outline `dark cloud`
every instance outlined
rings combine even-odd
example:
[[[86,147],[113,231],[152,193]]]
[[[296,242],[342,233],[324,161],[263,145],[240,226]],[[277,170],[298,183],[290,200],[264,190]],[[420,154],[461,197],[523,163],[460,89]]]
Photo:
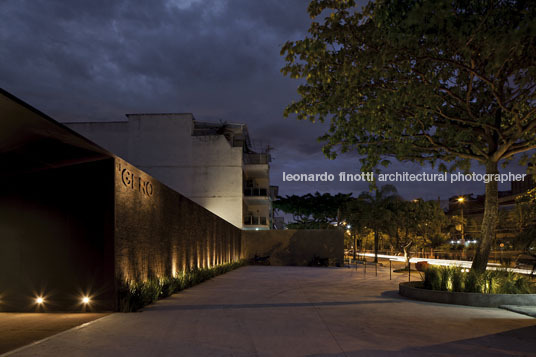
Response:
[[[280,70],[284,62],[279,53],[285,41],[302,38],[311,22],[305,11],[308,1],[288,0],[253,1],[249,0],[171,0],[165,1],[75,0],[5,0],[0,3],[0,30],[1,86],[60,121],[117,120],[126,113],[145,112],[193,112],[197,119],[247,123],[256,143],[274,146],[272,169],[273,184],[280,184],[282,194],[303,193],[311,191],[348,192],[368,189],[364,183],[282,183],[282,173],[358,172],[359,166],[357,157],[345,155],[333,161],[325,159],[320,151],[322,145],[316,139],[326,130],[326,126],[282,118],[283,108],[296,97],[297,82],[282,76]],[[404,196],[434,198],[438,195],[445,197],[461,192],[460,186],[401,184],[398,189]],[[390,170],[419,172],[422,168],[397,162]],[[464,185],[463,190],[482,191],[483,185]]]

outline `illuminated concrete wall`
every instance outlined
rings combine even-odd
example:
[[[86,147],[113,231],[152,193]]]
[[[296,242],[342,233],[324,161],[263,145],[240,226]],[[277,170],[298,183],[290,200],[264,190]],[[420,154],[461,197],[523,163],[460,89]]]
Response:
[[[0,311],[25,311],[84,310],[81,300],[82,296],[91,296],[92,310],[116,310],[116,289],[119,279],[142,281],[152,277],[172,276],[178,272],[195,267],[208,267],[241,259],[241,233],[239,229],[122,160],[110,158],[96,162],[0,177]],[[40,307],[34,303],[37,296],[45,297],[45,303]]]
[[[120,279],[142,281],[151,277],[171,276],[183,270],[196,267],[210,267],[215,265],[239,260],[241,251],[241,230],[164,185],[117,157],[115,172],[115,204],[116,276]]]
[[[255,255],[262,256],[270,256],[270,261],[271,265],[286,265],[305,266],[309,264],[315,256],[322,258],[328,258],[334,264],[343,264],[344,244],[344,235],[342,231],[332,230],[276,230],[254,231],[244,230],[242,233],[242,257],[246,259],[252,259]]]
[[[110,159],[50,169],[41,169],[13,175],[4,172],[0,177],[0,311],[11,311],[82,310],[81,297],[86,294],[93,297],[92,306],[100,310],[111,310],[115,308],[113,239],[114,226],[113,185],[114,160]],[[40,295],[46,300],[42,306],[36,305],[35,300]]]

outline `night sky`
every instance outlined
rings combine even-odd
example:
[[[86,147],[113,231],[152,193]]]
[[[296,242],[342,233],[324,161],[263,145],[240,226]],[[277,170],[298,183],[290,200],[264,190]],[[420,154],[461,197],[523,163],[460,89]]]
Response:
[[[0,4],[1,23],[0,28],[0,86],[59,121],[121,120],[128,113],[192,112],[197,120],[246,123],[257,147],[272,145],[271,183],[280,186],[280,194],[303,194],[309,192],[358,192],[369,189],[366,183],[314,182],[298,183],[282,182],[282,173],[320,173],[359,172],[358,158],[351,155],[342,156],[333,161],[324,158],[317,138],[326,130],[326,126],[283,117],[283,108],[293,99],[297,99],[296,87],[300,82],[282,76],[280,69],[284,63],[279,50],[287,40],[296,40],[305,36],[310,20],[306,12],[308,1],[286,0],[201,0],[135,1],[103,0],[81,1],[27,0],[3,0]],[[405,183],[396,186],[405,198],[445,199],[455,194],[483,192],[484,183],[459,184]],[[422,172],[423,168],[411,163],[397,163],[386,171]],[[505,171],[525,172],[518,166]],[[508,189],[510,185],[502,185],[499,189]],[[482,172],[482,168],[477,166],[474,171]],[[426,172],[436,172],[426,167]]]

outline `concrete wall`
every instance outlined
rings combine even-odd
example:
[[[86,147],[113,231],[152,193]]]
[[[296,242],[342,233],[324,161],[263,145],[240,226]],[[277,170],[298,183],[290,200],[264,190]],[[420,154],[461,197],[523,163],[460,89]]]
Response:
[[[128,121],[107,123],[67,123],[69,127],[151,175],[167,186],[191,199],[239,228],[243,227],[243,190],[242,147],[232,147],[223,135],[192,136],[193,122],[193,114],[133,114],[128,116]]]
[[[174,191],[119,158],[105,160],[10,176],[0,176],[0,311],[44,311],[65,310],[82,311],[81,296],[91,295],[93,310],[114,310],[116,306],[116,289],[120,279],[140,281],[153,277],[171,276],[183,270],[195,267],[207,267],[241,259],[241,230]],[[34,303],[37,296],[45,297],[45,304],[40,308]]]
[[[69,310],[81,310],[81,296],[87,294],[93,298],[92,307],[103,310],[110,310],[115,308],[113,239],[114,223],[113,200],[113,158],[94,162],[19,174],[15,176],[0,175],[0,311]],[[39,309],[34,300],[38,296],[45,297],[44,307]]]
[[[0,238],[0,311],[35,311],[72,310],[83,311],[82,298],[90,295],[92,310],[114,310],[117,306],[118,279],[142,280],[152,277],[171,276],[182,270],[194,267],[206,267],[240,259],[241,233],[239,229],[110,153],[66,129],[25,103],[0,90],[0,111],[3,115],[0,121]],[[144,140],[131,135],[129,126],[122,123],[109,123],[105,131],[98,130],[109,143],[107,147],[121,155],[126,153],[121,150]],[[141,135],[147,130],[156,145],[137,150],[150,158],[158,149],[158,134],[162,139],[162,146],[175,147],[173,155],[183,156],[173,143],[173,131],[162,130],[157,121],[145,127],[137,121],[133,132]],[[170,125],[192,122],[191,114],[185,121],[171,121]],[[89,132],[100,125],[83,124]],[[38,308],[36,297],[44,297],[44,304]]]
[[[153,277],[171,276],[185,269],[196,267],[208,267],[241,259],[241,231],[237,228],[209,211],[155,180],[140,170],[117,157],[115,175],[115,222],[116,278],[137,281]]]
[[[276,230],[264,231],[242,231],[242,257],[246,259],[252,259],[255,255],[262,256],[270,256],[271,265],[288,265],[303,266],[308,265],[315,256],[322,258],[328,258],[335,264],[343,264],[344,244],[344,236],[343,232],[335,230]]]

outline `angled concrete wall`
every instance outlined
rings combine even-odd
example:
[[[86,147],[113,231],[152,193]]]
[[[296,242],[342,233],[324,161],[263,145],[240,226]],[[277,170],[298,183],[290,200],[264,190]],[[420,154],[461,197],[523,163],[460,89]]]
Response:
[[[315,256],[323,259],[328,258],[331,264],[338,265],[343,265],[344,245],[344,236],[342,231],[332,230],[275,230],[261,231],[242,231],[242,257],[246,259],[252,259],[255,255],[260,256],[270,256],[270,261],[271,265],[281,265],[304,266],[309,265]]]
[[[87,295],[92,297],[91,310],[115,310],[117,306],[116,289],[122,281],[144,281],[150,278],[170,277],[184,270],[206,267],[241,260],[241,230],[176,192],[119,158],[110,159],[0,178],[0,311],[84,311],[80,298]],[[41,307],[34,304],[37,296],[45,297],[45,302]]]
[[[241,249],[241,231],[237,228],[209,211],[157,181],[142,171],[117,157],[115,168],[115,235],[116,277],[120,279],[140,281],[155,277],[172,276],[178,272],[197,267],[209,267],[220,264],[239,260]]]

